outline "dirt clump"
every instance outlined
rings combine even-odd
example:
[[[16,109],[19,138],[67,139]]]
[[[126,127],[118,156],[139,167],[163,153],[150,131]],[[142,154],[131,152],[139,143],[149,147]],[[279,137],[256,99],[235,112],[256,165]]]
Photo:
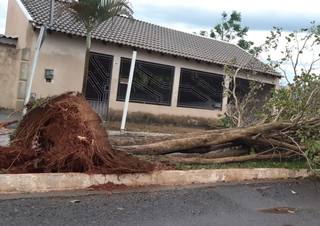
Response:
[[[130,186],[123,184],[114,184],[114,183],[109,181],[105,184],[93,185],[87,188],[87,190],[91,191],[98,190],[120,190],[127,189],[135,187],[138,187],[136,186]]]
[[[144,161],[120,151],[113,150],[110,144],[106,131],[98,114],[94,112],[82,94],[74,92],[70,92],[57,96],[44,99],[44,100],[29,104],[29,111],[20,122],[18,127],[15,132],[10,147],[0,147],[0,169],[9,173],[32,173],[36,172],[41,173],[70,172],[105,173],[140,173],[153,171],[155,167],[151,162]]]

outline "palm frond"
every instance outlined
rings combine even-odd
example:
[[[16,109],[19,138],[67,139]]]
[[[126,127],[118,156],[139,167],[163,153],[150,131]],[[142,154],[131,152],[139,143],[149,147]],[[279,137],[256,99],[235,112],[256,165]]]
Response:
[[[68,6],[68,10],[69,8],[71,14],[76,21],[80,21],[85,27],[88,33],[90,32],[98,26],[103,22],[118,15],[124,15],[132,18],[133,11],[130,2],[127,0],[80,0],[71,2]]]

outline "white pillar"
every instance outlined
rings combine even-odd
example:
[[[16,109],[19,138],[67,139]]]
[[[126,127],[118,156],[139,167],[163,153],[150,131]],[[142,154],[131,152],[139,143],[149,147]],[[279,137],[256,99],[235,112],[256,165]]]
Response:
[[[131,64],[129,76],[127,88],[125,102],[123,113],[121,125],[121,130],[122,132],[125,128],[126,118],[127,117],[128,105],[129,103],[131,90],[133,77],[135,65],[136,58],[137,52],[135,51],[133,51]]]

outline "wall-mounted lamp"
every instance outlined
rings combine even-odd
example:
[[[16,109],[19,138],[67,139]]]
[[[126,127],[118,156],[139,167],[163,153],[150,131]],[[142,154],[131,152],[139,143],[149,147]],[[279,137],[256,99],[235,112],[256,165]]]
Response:
[[[34,101],[36,98],[36,93],[31,93],[30,98],[30,100]]]

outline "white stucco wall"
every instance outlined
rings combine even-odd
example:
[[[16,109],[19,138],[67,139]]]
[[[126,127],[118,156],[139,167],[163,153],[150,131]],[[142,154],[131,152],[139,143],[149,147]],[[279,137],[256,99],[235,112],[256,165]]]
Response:
[[[15,109],[15,101],[17,97],[18,81],[19,80],[17,71],[19,70],[19,63],[20,51],[15,48],[15,46],[4,45],[0,44],[0,107],[8,109]]]
[[[33,36],[32,25],[29,21],[30,18],[28,16],[23,10],[24,9],[20,6],[22,3],[19,4],[19,0],[9,0],[8,3],[6,26],[5,34],[8,35],[15,35],[19,37],[20,38],[17,45],[16,49],[22,49],[27,47],[31,47],[36,44],[35,43],[37,37]]]
[[[85,39],[80,37],[69,38],[64,34],[53,32],[52,34],[48,34],[42,46],[40,51],[31,92],[37,94],[37,97],[43,97],[60,94],[67,91],[81,91],[84,67],[85,49]],[[45,69],[54,69],[54,76],[51,83],[46,82],[45,77]],[[35,33],[39,34],[39,29]]]

